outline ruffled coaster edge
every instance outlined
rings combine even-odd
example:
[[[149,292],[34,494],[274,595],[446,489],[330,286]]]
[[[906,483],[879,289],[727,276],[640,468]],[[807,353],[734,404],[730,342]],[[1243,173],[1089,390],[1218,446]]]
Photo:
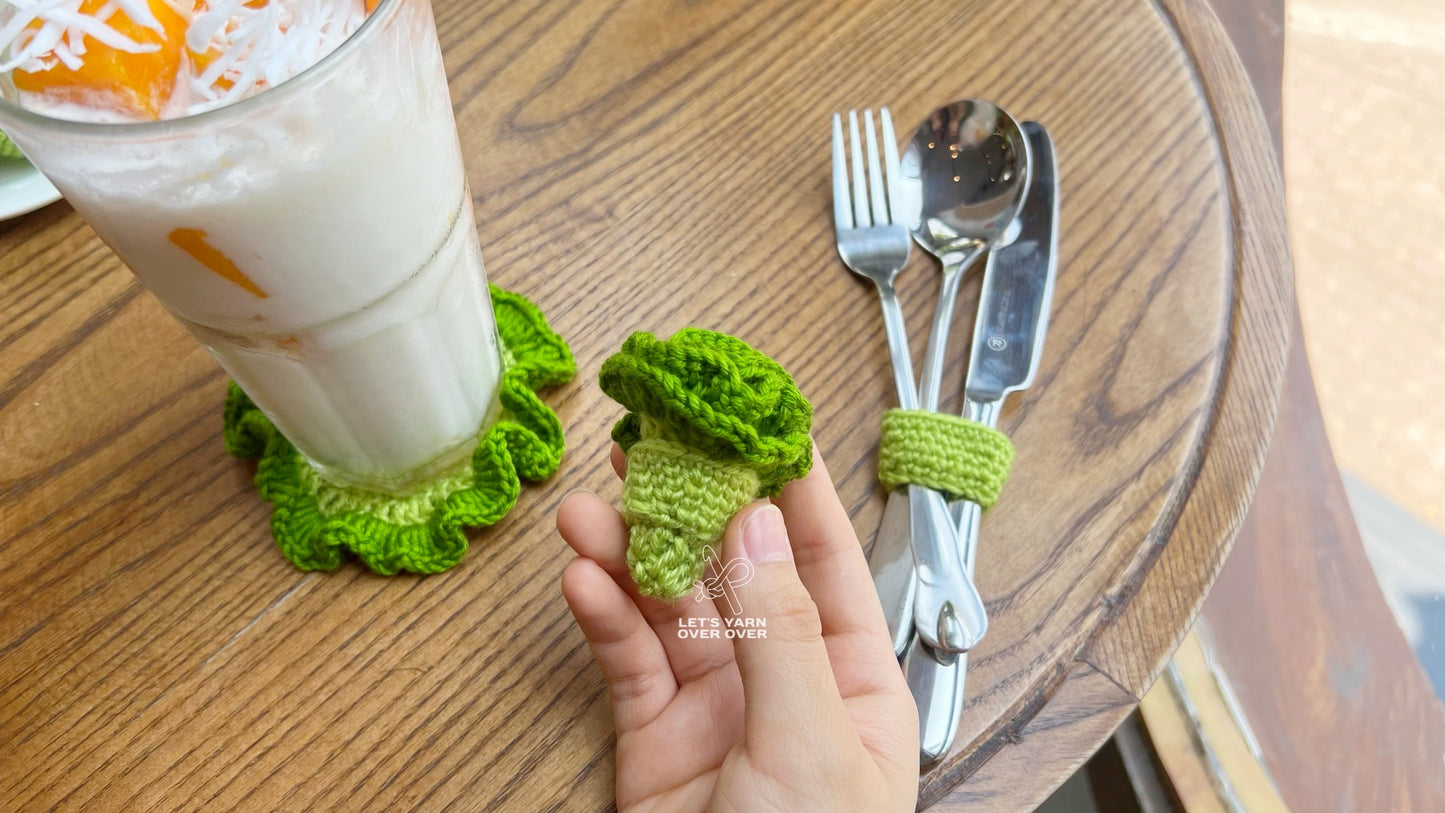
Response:
[[[323,480],[235,383],[230,382],[224,412],[225,450],[236,458],[259,458],[255,481],[260,498],[272,503],[271,531],[282,555],[301,570],[335,570],[349,551],[376,574],[437,573],[453,567],[465,556],[469,543],[462,528],[490,526],[506,515],[516,503],[523,480],[539,483],[557,472],[565,446],[561,422],[536,392],[568,382],[576,373],[575,361],[566,342],[548,326],[544,314],[524,296],[490,286],[498,332],[508,364],[500,385],[501,414],[482,436],[470,461],[405,495],[396,496],[333,485]]]

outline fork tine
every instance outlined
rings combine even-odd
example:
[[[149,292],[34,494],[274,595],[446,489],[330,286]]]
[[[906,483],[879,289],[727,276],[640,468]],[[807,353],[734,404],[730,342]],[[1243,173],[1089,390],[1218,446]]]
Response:
[[[835,112],[832,117],[833,199],[835,223],[835,230],[840,231],[853,228],[853,222],[850,201],[841,116]]]
[[[856,226],[860,228],[866,228],[872,225],[868,209],[868,194],[862,154],[862,148],[856,111],[850,110],[849,115],[853,200]]]
[[[864,114],[869,180],[869,190],[871,199],[873,222],[884,226],[890,222],[885,196],[885,182],[880,161],[880,153],[871,109],[866,109]]]
[[[900,224],[904,216],[899,191],[900,162],[897,142],[889,109],[885,106],[880,109],[884,159],[887,175],[887,191],[890,217],[888,223]]]

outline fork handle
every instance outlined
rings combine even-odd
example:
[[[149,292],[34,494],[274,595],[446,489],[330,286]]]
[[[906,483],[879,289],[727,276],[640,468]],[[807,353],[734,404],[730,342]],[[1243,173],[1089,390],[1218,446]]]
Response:
[[[904,409],[918,409],[918,395],[913,373],[911,356],[908,347],[906,328],[901,307],[892,282],[877,282],[883,312],[885,329],[899,406]]]
[[[876,589],[884,606],[896,654],[902,655],[913,635],[916,580],[912,547],[910,496],[905,490],[889,494],[884,522],[879,529],[869,561]],[[917,408],[917,396],[901,307],[892,284],[879,282],[878,287],[883,309],[885,326],[899,406],[904,409]]]

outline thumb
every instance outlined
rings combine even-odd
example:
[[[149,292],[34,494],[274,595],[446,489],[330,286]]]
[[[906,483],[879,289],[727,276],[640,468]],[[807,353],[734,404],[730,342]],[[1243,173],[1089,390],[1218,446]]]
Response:
[[[772,503],[761,502],[743,510],[730,524],[724,538],[725,565],[715,578],[723,580],[734,570],[734,580],[717,586],[732,595],[718,597],[715,603],[727,625],[744,688],[746,729],[751,744],[754,737],[810,731],[813,738],[832,729],[846,714],[828,657],[817,608],[798,576],[782,512]],[[751,579],[737,578],[736,570],[750,571]]]

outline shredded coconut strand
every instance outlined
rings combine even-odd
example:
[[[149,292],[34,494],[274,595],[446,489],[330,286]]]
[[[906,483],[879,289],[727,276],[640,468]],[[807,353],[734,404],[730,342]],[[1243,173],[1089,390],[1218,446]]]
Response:
[[[82,0],[0,0],[14,10],[0,27],[0,54],[8,53],[9,57],[0,63],[0,73],[18,69],[33,73],[48,70],[61,63],[73,69],[81,64],[85,49],[82,43],[86,36],[115,49],[136,54],[158,51],[159,45],[139,43],[122,34],[108,22],[117,9],[125,9],[128,15],[138,0],[117,0],[104,6],[94,16],[80,12]],[[130,17],[136,24],[162,34],[162,26],[146,7],[141,17]],[[38,21],[38,28],[30,26]]]
[[[255,7],[246,0],[204,0],[192,6],[182,0],[161,0],[189,22],[184,41],[193,63],[182,77],[186,115],[219,107],[283,82],[301,72],[335,49],[360,26],[367,16],[363,0],[269,0]],[[62,65],[74,71],[83,66],[87,37],[122,52],[141,54],[159,51],[159,45],[140,43],[120,33],[109,21],[120,12],[138,26],[165,36],[164,28],[146,0],[109,0],[92,15],[80,12],[83,0],[0,0],[0,73],[18,70],[35,73]]]
[[[187,110],[192,113],[223,106],[265,88],[276,86],[306,69],[342,43],[366,18],[362,0],[272,0],[256,9],[243,0],[215,0],[196,16],[187,33],[187,47],[193,52],[211,58],[205,68],[189,82],[193,101]]]

